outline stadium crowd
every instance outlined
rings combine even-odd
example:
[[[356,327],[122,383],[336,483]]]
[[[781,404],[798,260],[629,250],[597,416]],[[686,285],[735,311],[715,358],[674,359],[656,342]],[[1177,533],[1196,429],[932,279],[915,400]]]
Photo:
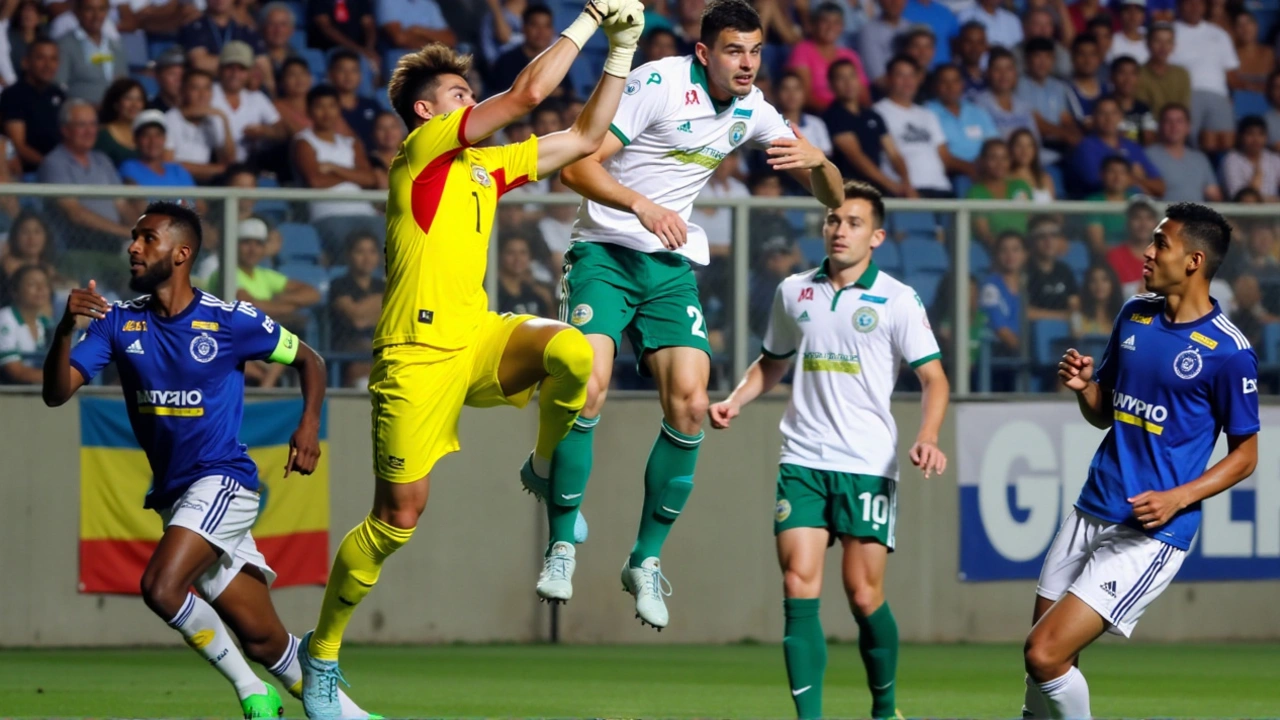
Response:
[[[754,0],[766,28],[760,90],[850,178],[866,179],[894,198],[1026,199],[1044,207],[1038,211],[974,213],[972,225],[970,349],[976,389],[1053,390],[1052,366],[1066,337],[1100,350],[1122,300],[1141,284],[1141,253],[1160,214],[1153,200],[1267,203],[1280,200],[1280,75],[1276,63],[1279,2],[1231,0],[907,0]],[[0,182],[106,186],[381,189],[406,130],[380,90],[399,56],[435,40],[475,54],[471,83],[482,97],[504,88],[578,10],[579,0],[312,0],[308,2],[223,0],[0,0]],[[238,205],[237,296],[256,303],[335,359],[333,382],[360,387],[381,302],[384,224],[377,203],[317,200],[301,204],[247,199]],[[93,277],[110,298],[128,297],[123,247],[144,200],[91,197],[32,198],[0,193],[0,380],[9,383],[39,383],[38,356],[69,289]],[[568,245],[576,207],[507,202],[499,209],[497,309],[555,317],[561,259]],[[1237,242],[1215,285],[1215,295],[1269,364],[1280,346],[1280,238],[1272,221],[1237,220]],[[953,345],[953,215],[896,211],[876,263],[918,289],[949,359]],[[779,280],[821,261],[820,216],[814,211],[751,210],[749,323],[756,348]],[[693,218],[712,238],[712,263],[701,271],[703,302],[717,355],[714,385],[729,383],[732,210],[700,208]],[[566,128],[581,110],[607,49],[599,37],[587,46],[557,95],[491,142],[509,142]],[[640,62],[692,52],[705,0],[648,0]],[[803,194],[790,178],[771,173],[757,152],[722,161],[703,194],[717,199]],[[222,210],[215,201],[195,203],[207,218],[205,252],[194,274],[219,293]],[[1129,201],[1125,214],[1065,215],[1053,212],[1053,200]],[[531,197],[566,190],[554,175],[517,189]],[[280,381],[279,367],[251,367],[250,381],[267,387]],[[620,372],[615,382],[638,388],[643,380]]]

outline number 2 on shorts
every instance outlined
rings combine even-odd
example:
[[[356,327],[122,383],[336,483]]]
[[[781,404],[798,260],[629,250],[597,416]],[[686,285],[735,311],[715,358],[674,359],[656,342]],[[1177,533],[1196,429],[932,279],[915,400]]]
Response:
[[[691,335],[705,339],[707,338],[703,314],[700,309],[694,306],[687,306],[687,316],[694,319],[691,328]]]
[[[880,524],[887,524],[888,518],[889,503],[887,495],[881,494],[873,495],[869,492],[862,492],[857,497],[862,503],[862,521],[867,522],[874,522]]]

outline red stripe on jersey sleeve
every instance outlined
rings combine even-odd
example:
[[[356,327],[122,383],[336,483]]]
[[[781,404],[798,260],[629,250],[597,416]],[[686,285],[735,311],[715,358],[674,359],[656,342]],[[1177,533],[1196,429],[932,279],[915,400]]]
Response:
[[[411,194],[411,206],[414,219],[424,233],[429,232],[440,206],[452,162],[463,149],[457,148],[437,158],[414,179]]]
[[[465,132],[470,113],[475,106],[466,106],[462,111],[462,116],[459,122],[457,132],[457,139],[458,143],[461,148],[466,148],[471,146],[466,137]]]
[[[499,168],[490,173],[497,183],[497,189],[499,198],[507,192],[528,183],[530,179],[528,175],[522,175],[516,178],[512,182],[508,183],[506,177],[505,168]]]

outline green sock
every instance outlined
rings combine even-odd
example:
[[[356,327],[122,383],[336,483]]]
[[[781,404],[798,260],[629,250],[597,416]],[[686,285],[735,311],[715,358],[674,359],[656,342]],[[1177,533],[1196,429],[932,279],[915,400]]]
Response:
[[[805,720],[820,718],[822,714],[823,682],[827,661],[827,649],[819,615],[820,599],[788,599],[784,600],[785,624],[783,649],[792,695],[798,718]]]
[[[894,718],[896,711],[896,671],[899,645],[897,625],[888,603],[884,602],[876,611],[865,617],[854,614],[859,628],[859,648],[866,669],[868,684],[873,700],[871,717],[876,718]]]
[[[645,470],[645,490],[642,514],[635,544],[630,557],[630,567],[639,567],[647,557],[658,557],[672,526],[682,510],[693,488],[693,478],[699,447],[704,435],[701,431],[695,436],[683,435],[664,421],[657,439],[652,447]]]
[[[583,494],[589,480],[593,457],[593,432],[600,419],[598,416],[590,419],[581,417],[577,419],[568,435],[557,445],[552,458],[552,473],[549,496],[545,502],[550,531],[550,545],[560,541],[574,543],[574,528]],[[572,496],[567,501],[563,499],[564,495]]]

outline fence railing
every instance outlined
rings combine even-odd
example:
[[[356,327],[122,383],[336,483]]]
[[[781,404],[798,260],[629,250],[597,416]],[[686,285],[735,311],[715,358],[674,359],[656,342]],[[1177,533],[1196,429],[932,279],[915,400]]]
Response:
[[[953,392],[963,397],[971,393],[970,326],[970,251],[974,242],[972,224],[975,213],[1047,213],[1065,216],[1098,215],[1123,215],[1128,205],[1122,202],[1065,201],[1048,203],[1000,200],[888,200],[886,204],[890,220],[900,213],[937,213],[941,217],[939,241],[944,243],[951,261],[945,272],[954,274],[952,346],[943,350],[950,353]],[[338,192],[282,188],[167,188],[124,186],[82,186],[23,184],[0,184],[0,197],[36,198],[129,199],[169,197],[211,201],[222,228],[220,267],[233,269],[237,264],[239,200],[292,202],[296,203],[358,201],[383,204],[387,197],[384,191]],[[732,211],[733,225],[729,266],[731,270],[731,367],[734,378],[740,377],[754,357],[748,307],[752,257],[751,252],[752,212],[768,210],[820,213],[823,209],[814,199],[805,197],[754,197],[698,201],[698,208],[724,208]],[[582,200],[575,194],[512,193],[502,199],[502,205],[576,205]],[[1276,218],[1276,205],[1235,204],[1216,207],[1231,218]],[[222,272],[220,292],[226,297],[236,296],[236,273]],[[490,271],[485,279],[492,303],[497,301],[498,272]],[[497,242],[490,247],[490,268],[497,268]]]

